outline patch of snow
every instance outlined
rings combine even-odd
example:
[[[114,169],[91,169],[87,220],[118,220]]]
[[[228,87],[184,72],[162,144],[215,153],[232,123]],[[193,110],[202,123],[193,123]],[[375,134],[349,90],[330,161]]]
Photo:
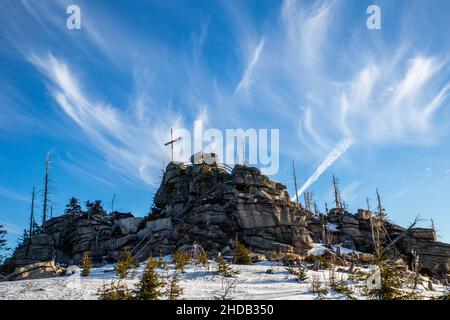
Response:
[[[338,225],[335,223],[328,222],[326,226],[326,228],[330,231],[335,232],[339,232]]]
[[[363,252],[356,250],[343,247],[342,248],[342,244],[338,244],[336,245],[332,245],[332,248],[334,252],[336,252],[338,247],[340,248],[341,255],[342,254],[344,255],[349,254],[353,254],[353,253],[357,255],[357,256]]]
[[[311,248],[308,252],[309,255],[320,256],[331,250],[327,248],[326,247],[319,243],[313,243],[313,248]]]

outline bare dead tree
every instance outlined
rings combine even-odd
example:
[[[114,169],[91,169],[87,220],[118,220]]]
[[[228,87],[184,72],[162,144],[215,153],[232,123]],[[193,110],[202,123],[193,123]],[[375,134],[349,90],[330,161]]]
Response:
[[[296,202],[298,206],[300,204],[299,201],[298,193],[297,182],[295,168],[295,164],[293,160],[292,163],[293,174],[294,182],[295,192],[296,198]]]
[[[434,232],[436,238],[437,238],[435,225],[433,220],[431,217],[431,225]]]
[[[309,200],[309,193],[310,192],[306,191],[303,193],[304,199],[305,209],[309,211],[311,211],[311,208]]]
[[[371,215],[370,220],[370,229],[372,238],[372,242],[376,257],[380,257],[381,252],[380,251],[381,246],[380,239],[380,233],[379,224],[378,226],[379,221],[373,217]]]
[[[411,253],[412,256],[411,269],[415,274],[414,276],[413,289],[416,289],[417,287],[418,282],[420,274],[421,267],[420,262],[420,257],[417,253],[416,251],[412,250]]]
[[[111,212],[114,212],[114,207],[117,200],[117,198],[116,194],[113,194],[110,204],[111,206]]]
[[[304,193],[305,209],[311,212],[313,212],[314,207],[313,192],[311,192],[305,191]]]
[[[316,202],[314,200],[313,205],[314,209],[314,213],[317,215],[320,213]]]
[[[333,243],[333,235],[331,231],[325,226],[324,225],[322,234],[323,242],[324,246],[328,248],[332,248],[331,247]]]
[[[335,204],[336,208],[342,208],[342,203],[341,196],[338,184],[338,180],[334,174],[333,177],[333,188],[334,192]]]
[[[381,234],[384,232],[389,240],[390,241],[389,235],[384,226],[385,220],[384,208],[383,208],[380,195],[378,189],[376,189],[377,209],[376,213],[376,217],[371,217],[371,235],[374,248],[376,256],[379,257],[385,252],[381,250],[382,246],[381,239]],[[370,205],[367,197],[367,205],[370,211]]]
[[[35,187],[33,187],[32,194],[31,209],[30,216],[29,235],[30,239],[31,237],[34,233],[34,223],[35,225],[34,216],[35,198]]]
[[[48,197],[49,177],[50,157],[50,151],[47,152],[46,161],[46,166],[44,182],[44,195],[43,210],[42,221],[42,225],[43,227],[47,219],[47,213]]]
[[[381,198],[381,197],[379,193],[378,189],[376,189],[377,207],[377,217],[382,221],[386,220],[385,219],[385,210],[382,205]]]
[[[222,278],[222,285],[221,290],[218,296],[215,297],[215,300],[230,300],[232,299],[231,295],[236,286],[236,283],[237,279],[229,280],[225,280],[225,278]]]
[[[41,219],[42,217],[42,230],[40,231],[44,231],[44,225],[48,218],[50,213],[51,207],[49,207],[55,203],[51,200],[50,195],[56,192],[56,189],[51,178],[52,161],[51,154],[52,150],[49,150],[46,155],[46,161],[44,181],[44,189],[40,191],[43,193],[43,209]]]

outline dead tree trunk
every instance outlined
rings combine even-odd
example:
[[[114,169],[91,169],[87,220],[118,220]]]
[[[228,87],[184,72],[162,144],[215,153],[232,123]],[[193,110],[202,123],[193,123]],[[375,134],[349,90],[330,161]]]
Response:
[[[412,257],[411,270],[415,273],[413,287],[415,289],[417,289],[418,279],[419,281],[420,269],[420,257],[417,253],[416,251],[412,250],[411,253]]]
[[[333,175],[333,183],[334,195],[336,208],[342,208],[342,205],[340,197],[340,192],[338,186],[338,181],[335,175]]]
[[[370,217],[371,235],[373,246],[374,246],[374,250],[377,256],[379,256],[379,247],[377,242],[376,241],[375,237],[374,222],[374,218],[372,217]]]
[[[43,206],[42,225],[44,231],[44,225],[47,219],[47,213],[48,193],[49,173],[50,153],[50,152],[47,153],[46,162],[46,168],[44,184],[44,201]]]
[[[377,205],[377,211],[378,218],[382,221],[384,221],[385,217],[384,213],[384,209],[383,209],[380,195],[378,189],[376,189]]]
[[[294,180],[295,192],[296,198],[296,202],[298,206],[299,204],[301,208],[301,205],[299,201],[298,191],[297,184],[296,174],[295,170],[295,166],[294,161],[292,161],[293,174]]]
[[[31,208],[30,217],[29,234],[29,238],[30,236],[30,239],[34,232],[34,212],[35,194],[35,187],[33,187],[32,195]]]

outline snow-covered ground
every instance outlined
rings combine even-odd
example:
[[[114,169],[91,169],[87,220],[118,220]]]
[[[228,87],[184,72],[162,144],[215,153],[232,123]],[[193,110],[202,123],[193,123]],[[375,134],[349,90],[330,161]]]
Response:
[[[218,296],[229,282],[235,281],[235,287],[229,296],[233,299],[288,299],[309,300],[318,298],[311,291],[311,283],[318,280],[323,287],[329,287],[330,270],[307,271],[308,277],[307,281],[299,282],[296,277],[288,272],[285,267],[278,263],[265,261],[250,266],[239,265],[231,266],[239,274],[234,278],[228,278],[215,274],[216,266],[215,262],[211,262],[210,271],[200,266],[190,265],[186,267],[186,272],[180,275],[180,286],[185,290],[181,299],[213,299]],[[80,269],[73,275],[47,279],[29,280],[10,282],[0,282],[0,299],[98,299],[97,291],[104,283],[108,283],[113,279],[117,279],[114,270],[114,265],[107,265],[99,268],[93,268],[91,274],[87,277],[80,277]],[[419,294],[429,298],[441,296],[449,288],[439,285],[434,285],[434,291],[427,290],[421,281],[418,287]],[[348,281],[349,286],[354,292],[354,297],[358,299],[365,299],[361,291],[363,281],[356,282]],[[144,264],[135,270],[134,278],[126,280],[128,288],[133,288],[143,272]],[[349,299],[344,295],[338,294],[329,289],[327,294],[322,298],[329,299]],[[335,279],[347,279],[347,272],[335,271]],[[167,274],[170,276],[174,269],[173,265],[169,263]],[[265,273],[269,269],[273,269],[273,274]],[[371,269],[362,269],[360,270],[368,273]],[[158,271],[164,273],[163,269]]]

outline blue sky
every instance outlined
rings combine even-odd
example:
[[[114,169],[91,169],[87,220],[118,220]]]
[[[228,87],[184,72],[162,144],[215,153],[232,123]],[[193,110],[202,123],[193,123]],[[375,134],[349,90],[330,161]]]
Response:
[[[201,118],[210,128],[280,128],[280,171],[272,178],[284,183],[292,196],[294,192],[290,161],[295,160],[299,184],[312,191],[320,207],[332,202],[331,177],[334,172],[339,177],[344,199],[352,211],[365,206],[366,195],[374,202],[376,187],[380,190],[388,214],[395,223],[408,224],[418,215],[425,219],[421,225],[428,226],[432,217],[442,241],[450,241],[450,224],[448,198],[450,194],[450,37],[450,2],[437,0],[357,1],[201,1],[30,1],[2,1],[0,11],[0,223],[7,227],[11,244],[27,224],[32,187],[42,190],[46,152],[51,150],[53,191],[51,197],[56,214],[61,214],[69,198],[76,195],[81,201],[102,199],[108,209],[114,193],[117,197],[116,208],[142,216],[147,213],[164,163],[170,161],[170,151],[161,145],[169,139],[171,127],[192,128],[194,120]],[[375,3],[381,8],[382,30],[368,30],[366,7]],[[81,8],[81,30],[66,29],[66,9],[72,3]],[[38,213],[43,209],[39,192]]]

